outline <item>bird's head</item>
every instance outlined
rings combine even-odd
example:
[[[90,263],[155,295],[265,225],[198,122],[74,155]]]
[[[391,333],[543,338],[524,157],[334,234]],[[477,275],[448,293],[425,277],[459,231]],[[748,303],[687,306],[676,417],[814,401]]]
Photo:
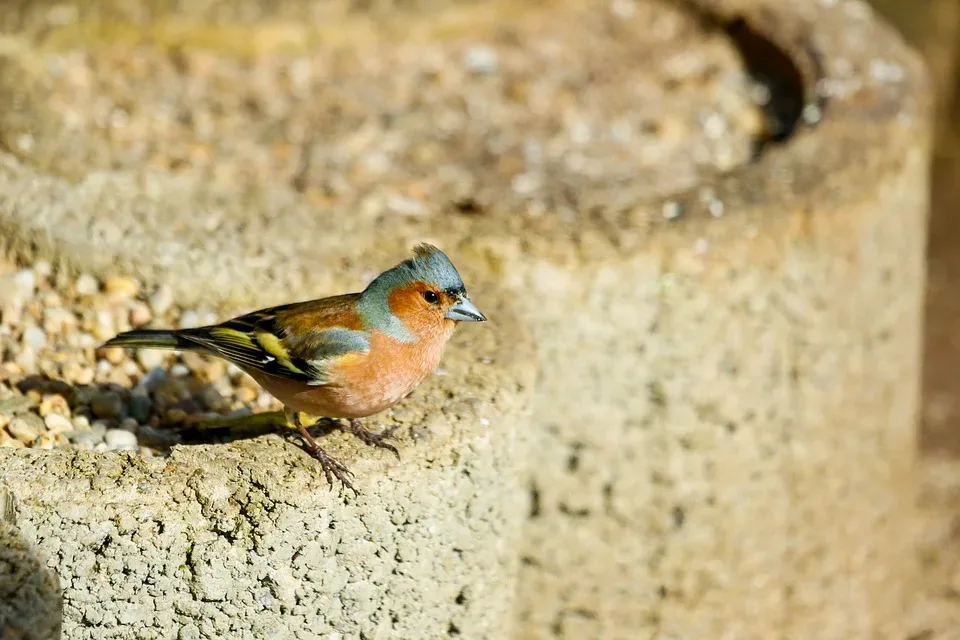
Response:
[[[416,340],[415,334],[463,321],[472,322],[483,322],[488,320],[469,299],[463,282],[456,268],[447,256],[437,248],[428,244],[418,244],[413,251],[413,256],[381,274],[371,282],[361,295],[360,306],[361,315],[373,326],[405,341]]]

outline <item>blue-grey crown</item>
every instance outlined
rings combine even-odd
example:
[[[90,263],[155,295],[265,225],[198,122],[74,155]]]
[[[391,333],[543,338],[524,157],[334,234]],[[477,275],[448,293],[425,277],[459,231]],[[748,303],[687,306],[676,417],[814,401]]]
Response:
[[[414,248],[414,256],[404,261],[377,277],[368,288],[373,288],[391,290],[418,281],[422,281],[454,294],[464,293],[465,289],[464,284],[456,268],[447,256],[437,248],[431,245],[423,243]]]

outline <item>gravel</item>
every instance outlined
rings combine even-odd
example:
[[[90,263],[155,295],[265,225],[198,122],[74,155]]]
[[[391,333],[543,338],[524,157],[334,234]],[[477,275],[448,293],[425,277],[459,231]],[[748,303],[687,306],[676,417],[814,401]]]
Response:
[[[248,57],[235,55],[233,44],[206,38],[204,48],[124,44],[42,51],[43,74],[27,74],[20,85],[25,93],[43,97],[41,106],[55,131],[36,131],[36,113],[17,113],[17,101],[0,114],[0,138],[31,165],[79,180],[103,170],[201,176],[209,185],[249,189],[289,184],[321,206],[336,202],[363,212],[386,209],[399,216],[426,216],[434,203],[485,195],[495,184],[514,183],[520,194],[553,209],[564,194],[545,193],[546,185],[617,187],[625,182],[654,196],[694,186],[700,177],[747,163],[762,122],[753,87],[734,48],[723,34],[707,34],[680,9],[655,0],[636,0],[626,12],[615,3],[578,3],[503,19],[496,28],[482,23],[435,38],[387,39],[299,50],[272,50]],[[173,302],[160,290],[147,300],[159,314]],[[115,283],[97,283],[88,277],[78,283],[83,296]],[[210,231],[224,222],[211,216]],[[119,287],[128,293],[135,285],[126,281]]]
[[[234,366],[195,354],[142,350],[98,349],[99,345],[116,333],[149,323],[153,326],[193,326],[218,320],[218,315],[209,309],[185,309],[178,307],[165,290],[146,290],[132,278],[118,277],[100,281],[86,274],[70,277],[41,262],[25,269],[0,259],[0,437],[0,447],[65,448],[100,451],[118,449],[138,452],[145,456],[164,455],[180,441],[179,428],[204,419],[253,411],[280,410],[280,405]]]

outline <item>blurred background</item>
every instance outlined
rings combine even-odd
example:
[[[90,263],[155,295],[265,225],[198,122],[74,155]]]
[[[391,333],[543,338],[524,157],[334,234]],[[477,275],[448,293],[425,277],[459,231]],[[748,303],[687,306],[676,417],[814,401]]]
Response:
[[[928,274],[924,366],[924,393],[921,448],[923,454],[921,504],[921,559],[924,564],[924,597],[917,608],[918,628],[938,627],[941,631],[919,636],[916,640],[960,637],[959,616],[960,542],[956,533],[960,530],[960,488],[956,469],[960,460],[960,257],[960,221],[957,217],[957,206],[960,201],[960,42],[960,0],[871,0],[874,7],[898,28],[901,32],[924,56],[937,94],[936,145],[933,161],[933,176],[928,254]]]
[[[929,271],[927,317],[925,389],[926,393],[923,446],[928,451],[943,451],[960,455],[960,406],[956,392],[960,374],[960,326],[957,321],[960,308],[960,225],[955,214],[960,191],[960,33],[960,0],[930,0],[922,3],[909,0],[873,0],[874,7],[888,18],[925,57],[937,94],[937,128],[929,244]]]

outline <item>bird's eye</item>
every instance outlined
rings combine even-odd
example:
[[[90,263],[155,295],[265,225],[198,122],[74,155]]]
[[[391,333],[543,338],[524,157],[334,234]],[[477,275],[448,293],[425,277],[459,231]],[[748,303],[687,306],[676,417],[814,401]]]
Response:
[[[431,304],[435,304],[439,303],[440,299],[438,294],[432,290],[428,290],[423,292],[423,296],[426,301]]]

